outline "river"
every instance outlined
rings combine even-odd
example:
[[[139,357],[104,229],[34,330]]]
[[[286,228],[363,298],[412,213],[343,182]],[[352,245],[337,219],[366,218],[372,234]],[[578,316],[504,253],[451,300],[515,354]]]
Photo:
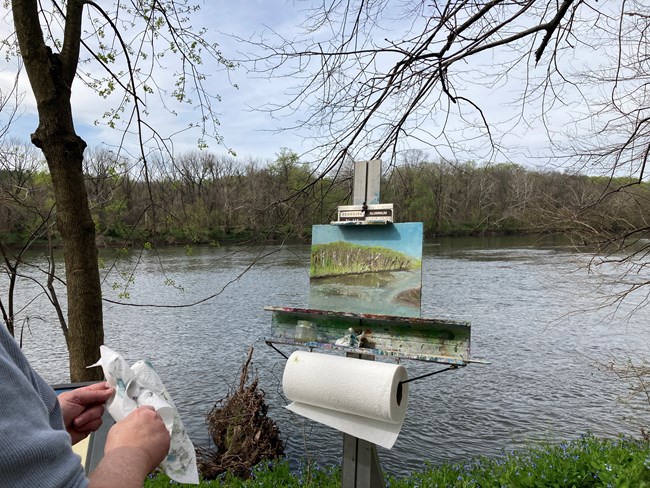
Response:
[[[650,307],[634,309],[644,298],[633,296],[616,310],[602,307],[603,300],[621,287],[608,284],[619,271],[607,266],[599,273],[588,273],[589,254],[582,254],[561,243],[532,237],[502,238],[441,239],[425,245],[423,256],[422,316],[468,321],[472,324],[472,356],[491,362],[487,365],[473,365],[411,383],[407,416],[400,436],[392,450],[378,449],[383,468],[400,476],[421,468],[424,462],[464,461],[478,455],[494,456],[536,440],[572,439],[586,432],[609,436],[622,432],[636,435],[649,418],[642,402],[628,399],[628,384],[598,365],[649,353],[646,340],[650,327]],[[271,313],[262,310],[265,305],[306,307],[309,296],[309,247],[302,244],[258,249],[239,247],[163,248],[159,253],[131,251],[116,261],[104,250],[105,297],[116,300],[128,279],[128,306],[105,304],[105,343],[131,362],[148,358],[163,379],[195,444],[206,445],[209,440],[203,417],[238,381],[238,371],[250,345],[255,346],[254,365],[270,407],[269,414],[279,425],[288,457],[295,463],[306,455],[321,465],[339,464],[343,448],[340,433],[294,416],[283,407],[286,403],[280,392],[284,358],[262,341],[270,332]],[[37,371],[52,383],[67,381],[67,353],[54,316],[35,286],[22,280],[17,299],[19,306],[29,304],[30,319],[24,335],[24,350]],[[411,377],[439,369],[434,363],[404,361]],[[186,305],[212,295],[216,297],[191,307],[167,308],[135,305]]]

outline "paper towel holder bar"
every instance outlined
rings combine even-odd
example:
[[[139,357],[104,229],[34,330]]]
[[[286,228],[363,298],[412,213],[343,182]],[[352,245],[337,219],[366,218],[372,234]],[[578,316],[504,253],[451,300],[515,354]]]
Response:
[[[400,391],[398,391],[398,396],[401,396],[401,389],[402,385],[423,379],[437,374],[458,369],[465,366],[453,364],[443,369],[438,370],[405,380],[399,382]],[[268,340],[267,339],[266,344],[277,352],[283,357],[288,360],[289,357],[282,351],[276,347],[272,341]],[[309,347],[309,350],[312,351],[314,347]],[[397,362],[400,362],[400,358],[397,358]]]
[[[457,365],[451,365],[446,368],[425,374],[405,380],[399,382],[399,386],[408,383],[423,379],[444,372],[458,369],[460,367]]]
[[[289,357],[283,352],[274,345],[272,341],[266,340],[265,343],[277,352],[286,359],[288,360]]]

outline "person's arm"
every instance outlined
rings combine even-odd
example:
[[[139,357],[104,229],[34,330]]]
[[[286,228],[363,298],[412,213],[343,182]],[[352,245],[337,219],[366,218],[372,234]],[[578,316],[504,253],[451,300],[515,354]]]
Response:
[[[80,488],[87,486],[88,482],[78,456],[72,451],[69,435],[64,429],[60,407],[55,393],[37,373],[32,370],[17,344],[4,328],[0,326],[0,485],[10,487],[33,487],[60,486]]]
[[[161,418],[152,407],[142,406],[132,412],[110,429],[104,448],[104,455],[99,464],[89,476],[89,488],[142,488],[145,477],[163,461],[169,450],[170,444],[170,436]]]
[[[113,395],[114,391],[107,383],[101,382],[62,393],[58,396],[58,400],[62,413],[64,425],[74,445],[96,430],[101,426],[104,409],[104,405],[109,398]]]

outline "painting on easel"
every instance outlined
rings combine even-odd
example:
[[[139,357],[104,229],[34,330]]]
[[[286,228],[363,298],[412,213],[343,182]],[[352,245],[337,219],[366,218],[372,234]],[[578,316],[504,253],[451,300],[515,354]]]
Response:
[[[423,231],[422,223],[400,223],[384,225],[313,225],[312,234],[309,305],[313,309],[372,314],[378,314],[409,317],[420,317],[422,274],[421,270]]]

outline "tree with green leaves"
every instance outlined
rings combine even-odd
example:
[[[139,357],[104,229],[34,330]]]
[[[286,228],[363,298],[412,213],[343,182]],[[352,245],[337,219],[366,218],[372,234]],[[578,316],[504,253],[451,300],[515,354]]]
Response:
[[[103,343],[102,296],[98,266],[95,226],[89,207],[83,172],[85,142],[75,131],[72,102],[72,84],[81,82],[95,89],[100,97],[108,97],[121,90],[121,100],[105,114],[107,125],[136,136],[136,144],[146,183],[150,178],[150,150],[154,149],[172,156],[169,140],[158,132],[148,117],[148,101],[164,100],[164,91],[155,78],[154,67],[173,57],[177,62],[170,102],[193,103],[199,108],[199,146],[205,146],[207,137],[219,139],[213,105],[219,97],[204,86],[206,78],[202,65],[208,58],[227,69],[233,66],[222,57],[217,45],[206,41],[206,30],[196,29],[189,22],[199,6],[188,0],[148,0],[127,3],[115,2],[109,11],[106,6],[87,0],[39,2],[35,0],[13,0],[4,4],[13,15],[18,52],[23,62],[37,105],[39,124],[31,136],[31,142],[43,151],[50,172],[56,204],[56,223],[63,242],[67,296],[67,340],[72,381],[98,379],[102,371],[85,368],[99,359],[99,346]],[[152,203],[148,210],[155,224],[156,206]],[[172,113],[174,106],[163,103]]]

